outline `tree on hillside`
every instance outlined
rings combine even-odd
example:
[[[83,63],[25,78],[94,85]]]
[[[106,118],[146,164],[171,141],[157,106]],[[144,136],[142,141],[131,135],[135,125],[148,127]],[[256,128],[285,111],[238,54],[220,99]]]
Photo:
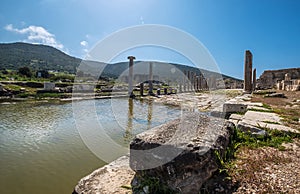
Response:
[[[31,77],[32,75],[32,74],[31,70],[27,67],[22,67],[18,69],[18,74],[28,77]]]
[[[36,77],[39,78],[49,78],[50,76],[49,72],[46,70],[41,70],[36,72]]]

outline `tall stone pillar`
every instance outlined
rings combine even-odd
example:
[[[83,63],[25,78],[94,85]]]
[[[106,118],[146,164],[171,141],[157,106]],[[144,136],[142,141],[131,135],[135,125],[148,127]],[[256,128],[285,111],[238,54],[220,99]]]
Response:
[[[184,69],[183,85],[183,92],[186,92],[186,86],[187,80],[186,82],[187,73]]]
[[[149,67],[149,81],[148,79],[149,83],[149,95],[153,95],[153,82],[152,84],[153,78],[153,64],[154,63],[150,62]]]
[[[199,92],[199,76],[196,76],[196,91]]]
[[[187,71],[187,90],[189,93],[190,89],[190,71]]]
[[[251,93],[252,91],[252,53],[248,50],[247,49],[245,53],[244,70],[244,92],[247,93]]]
[[[194,85],[193,87],[194,80],[193,82],[194,78],[194,72],[191,71],[190,74],[190,82],[191,86],[190,84],[190,90],[193,91],[194,89]]]
[[[179,93],[182,93],[182,83],[180,81],[179,86]]]
[[[199,90],[203,90],[203,78],[202,74],[200,74],[199,79]]]
[[[128,95],[133,96],[133,68],[134,62],[132,61],[136,58],[133,56],[128,56],[129,62],[129,68],[128,83]]]
[[[255,91],[256,85],[256,68],[254,68],[253,73],[253,83],[252,87],[253,91]]]
[[[194,92],[198,91],[197,90],[197,77],[195,72],[194,77],[193,81],[194,79],[194,85],[193,83],[194,87]]]

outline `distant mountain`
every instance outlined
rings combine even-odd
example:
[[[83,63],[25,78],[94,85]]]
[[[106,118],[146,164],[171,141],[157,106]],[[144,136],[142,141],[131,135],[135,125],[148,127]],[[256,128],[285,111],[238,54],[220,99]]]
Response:
[[[70,73],[75,73],[82,61],[81,59],[70,56],[59,50],[50,46],[24,43],[2,43],[0,46],[0,69],[11,69],[16,70],[21,67],[26,66],[34,70],[45,70],[66,71]],[[104,63],[92,61],[83,61],[86,65],[84,71],[88,71],[92,75],[96,72],[103,71],[102,76],[118,78],[123,73],[128,69],[128,62],[123,62],[112,64],[107,65]],[[200,72],[206,77],[214,76],[221,77],[217,73],[205,70],[200,70],[197,68],[184,65],[175,64],[160,62],[154,62],[156,68],[154,68],[154,74],[156,70],[160,76],[172,77],[172,73],[170,73],[170,69],[174,67],[182,72],[187,71],[192,71],[198,74],[199,76]],[[145,64],[150,62],[142,62],[136,61],[134,68],[136,73],[142,74],[148,71],[147,67],[145,70]],[[227,79],[241,81],[241,80],[226,75],[222,75],[224,79]],[[179,75],[177,74],[173,74],[173,77]],[[143,65],[139,68],[138,64]]]
[[[26,66],[34,70],[38,70],[43,69],[48,70],[65,71],[75,73],[76,71],[76,67],[78,67],[81,61],[81,59],[69,56],[61,51],[50,46],[24,43],[18,43],[10,43],[0,44],[0,68],[3,68],[16,70],[21,67]]]

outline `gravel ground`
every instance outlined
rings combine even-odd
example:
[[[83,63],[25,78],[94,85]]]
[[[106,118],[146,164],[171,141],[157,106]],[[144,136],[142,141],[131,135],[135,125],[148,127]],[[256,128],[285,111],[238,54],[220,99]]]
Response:
[[[234,193],[238,194],[247,193],[300,193],[300,141],[296,139],[293,143],[283,144],[286,148],[285,152],[274,148],[266,147],[252,150],[250,149],[243,149],[238,153],[234,168],[234,173],[232,174],[233,182],[239,183],[239,187]]]

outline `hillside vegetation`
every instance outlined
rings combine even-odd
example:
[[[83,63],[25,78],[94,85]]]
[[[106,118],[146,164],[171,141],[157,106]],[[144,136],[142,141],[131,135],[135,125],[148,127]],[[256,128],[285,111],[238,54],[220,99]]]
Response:
[[[66,72],[72,74],[76,73],[77,69],[83,60],[70,56],[59,50],[50,46],[25,43],[18,43],[4,43],[0,44],[0,69],[14,70],[18,70],[23,67],[28,67],[34,72],[41,70],[51,70],[59,72]],[[83,61],[88,65],[81,71],[87,72],[92,75],[100,70],[104,70],[103,71],[101,76],[115,78],[117,78],[124,72],[128,69],[128,62],[123,62],[112,64],[107,65],[104,63],[92,61]],[[200,70],[197,68],[184,65],[166,63],[162,62],[155,62],[159,67],[160,75],[161,71],[165,71],[167,73],[166,76],[170,76],[168,69],[170,66],[174,67],[182,72],[186,71],[190,71],[197,72],[198,75],[200,72],[207,77],[214,75],[218,78],[217,73],[205,70]],[[241,81],[241,80],[222,74],[223,78],[230,82],[235,81]],[[145,73],[145,68],[143,68],[144,71],[141,73]],[[165,68],[167,70],[161,70]],[[137,69],[135,67],[135,72]]]
[[[22,67],[26,66],[33,70],[49,70],[62,71],[66,71],[70,73],[76,73],[76,67],[78,67],[81,61],[81,59],[69,56],[61,51],[50,46],[43,45],[39,45],[24,43],[9,43],[7,44],[0,44],[0,68],[5,69],[17,70]]]

